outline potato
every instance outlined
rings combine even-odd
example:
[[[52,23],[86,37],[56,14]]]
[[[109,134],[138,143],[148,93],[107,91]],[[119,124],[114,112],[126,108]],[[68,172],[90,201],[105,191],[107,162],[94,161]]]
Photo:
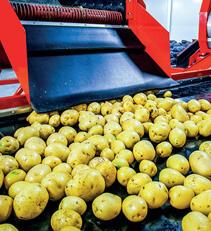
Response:
[[[71,126],[75,125],[78,121],[79,115],[78,111],[77,111],[73,109],[68,109],[70,110],[65,110],[61,115],[60,121],[61,119],[61,124],[65,126]]]
[[[122,201],[120,197],[116,195],[109,193],[104,193],[102,194],[96,198],[95,199],[92,204],[92,210],[94,214],[98,219],[106,221],[111,220],[118,216],[120,214],[121,210]]]
[[[211,222],[211,213],[208,214],[208,218]]]
[[[123,131],[124,130],[131,130],[137,132],[141,139],[142,136],[143,138],[144,132],[144,128],[142,124],[137,120],[133,119],[129,119],[125,121],[122,124]]]
[[[17,169],[13,170],[6,175],[4,179],[4,183],[7,190],[12,184],[14,184],[15,182],[22,181],[25,179],[26,173],[21,169]]]
[[[49,157],[45,157],[42,161],[42,165],[43,164],[47,165],[52,169],[58,165],[62,163],[61,159],[55,156],[47,156]]]
[[[0,195],[0,221],[1,223],[7,220],[10,216],[12,211],[13,199],[11,197],[3,195]]]
[[[160,115],[154,119],[154,123],[164,123],[168,124],[168,122],[169,122],[167,117],[162,115]]]
[[[127,149],[123,149],[125,150],[121,150],[116,156],[117,157],[121,157],[127,160],[128,163],[131,164],[134,162],[134,156],[132,152],[133,151],[131,151]]]
[[[8,195],[14,199],[16,195],[18,195],[21,191],[25,190],[29,185],[30,187],[30,183],[25,181],[18,181],[11,185],[8,191]]]
[[[40,138],[44,139],[45,140],[52,134],[55,132],[54,126],[53,128],[52,126],[47,124],[44,124],[40,126],[38,130],[39,130]]]
[[[151,177],[148,175],[144,173],[138,173],[134,175],[129,179],[129,180],[127,184],[127,193],[130,194],[134,194],[138,195],[138,194],[142,187],[143,186],[148,183],[152,181]]]
[[[125,150],[125,145],[123,141],[119,140],[113,140],[111,143],[111,148],[114,153],[114,154],[118,154],[120,151]]]
[[[140,141],[140,137],[137,132],[130,130],[126,130],[122,132],[117,135],[117,139],[123,142],[127,148],[133,148],[134,145],[139,141]]]
[[[21,145],[25,145],[23,144],[27,141],[26,140],[32,137],[39,137],[39,130],[33,127],[27,126],[29,127],[26,127],[22,128],[18,134],[17,139]]]
[[[135,95],[134,95],[133,99],[136,104],[138,104],[145,105],[145,104],[147,101],[147,96],[143,93],[139,93]]]
[[[104,157],[110,160],[111,161],[115,158],[114,153],[112,150],[113,149],[107,148],[106,148],[102,150],[100,154],[100,157]]]
[[[90,159],[89,166],[91,168],[95,168],[101,163],[110,161],[106,158],[98,157],[94,157],[91,161]]]
[[[206,111],[210,110],[211,109],[211,105],[209,101],[205,99],[201,99],[197,102],[199,102],[201,106],[201,110]]]
[[[178,185],[171,188],[169,192],[169,197],[171,206],[177,209],[184,209],[189,208],[190,204],[191,201],[194,196],[195,195],[193,190],[190,188],[182,185]]]
[[[14,226],[10,224],[4,223],[6,224],[0,224],[0,231],[18,231],[18,229]]]
[[[200,175],[196,174],[190,174],[192,175],[188,175],[185,179],[184,182],[184,186],[186,186],[190,188],[194,191],[195,194],[198,194],[204,191],[209,190],[211,189],[211,181],[208,179]]]
[[[81,215],[83,215],[85,212],[87,208],[86,202],[81,198],[76,196],[67,196],[69,197],[64,197],[61,201],[59,205],[59,209],[64,209],[73,210],[80,214]]]
[[[91,135],[86,132],[78,132],[75,137],[74,142],[79,142],[80,143],[86,140],[90,137],[90,136]]]
[[[169,134],[169,131],[163,124],[157,123],[153,125],[152,125],[149,130],[149,134],[150,140],[156,143],[159,143],[166,140],[167,139]]]
[[[174,169],[169,168],[165,168],[160,171],[159,177],[159,181],[165,184],[168,188],[178,185],[182,185],[184,182],[185,177],[178,171]]]
[[[211,229],[211,223],[207,217],[203,214],[199,212],[193,211],[195,212],[190,212],[186,215],[183,217],[182,222],[182,230],[185,231],[210,231]]]
[[[156,146],[156,150],[157,156],[158,154],[161,158],[165,158],[170,156],[172,152],[173,148],[171,144],[169,142],[165,141],[160,143]]]
[[[189,157],[189,160],[190,166],[193,172],[206,177],[210,177],[211,175],[211,157],[206,153],[202,151],[193,151]]]
[[[134,145],[133,149],[133,153],[136,160],[140,162],[140,161],[145,159],[149,160],[153,160],[155,157],[155,150],[151,142],[146,140],[141,140],[143,141],[140,141]]]
[[[98,125],[96,125],[89,129],[88,133],[90,136],[97,135],[102,135],[103,134],[103,130],[104,130],[102,126],[97,124]]]
[[[120,184],[124,186],[127,186],[127,184],[130,179],[131,178],[136,174],[135,170],[129,167],[120,167],[122,168],[118,169],[117,174],[117,179]]]
[[[166,111],[170,111],[173,105],[173,104],[172,100],[168,98],[163,98],[165,99],[162,99],[159,101],[157,106],[159,107],[157,108],[161,108],[165,110]]]
[[[31,184],[22,191],[21,191],[15,196],[13,204],[13,208],[16,215],[18,219],[24,220],[28,220],[33,219],[40,215],[44,210],[48,202],[49,197],[47,191],[44,187],[39,184],[33,184],[35,183]]]
[[[119,114],[118,113],[112,114],[114,113],[110,114],[109,114],[104,117],[107,123],[111,122],[115,122],[119,124]]]
[[[126,159],[120,156],[116,155],[116,156],[112,162],[112,163],[116,168],[127,167],[129,166],[129,164]]]
[[[164,94],[165,99],[167,97],[172,97],[172,95],[173,95],[171,91],[166,91]]]
[[[100,114],[101,109],[101,105],[99,103],[95,102],[91,103],[88,105],[88,106],[87,110],[94,113],[95,114]]]
[[[180,148],[184,146],[186,142],[186,135],[184,131],[182,129],[178,128],[175,128],[171,130],[169,134],[169,140],[172,145],[173,146],[177,148]]]
[[[80,129],[80,130],[85,131],[87,131],[94,126],[97,125],[98,121],[98,118],[95,114],[90,112],[90,113],[79,117],[79,125],[78,125]],[[87,117],[82,117],[85,116]]]
[[[158,110],[156,107],[153,107],[150,111],[150,115],[152,119],[154,119],[159,115],[159,111]]]
[[[66,146],[67,146],[68,142],[66,137],[64,137],[66,136],[60,133],[54,133],[50,135],[47,140],[47,145],[49,145],[53,143],[60,143]]]
[[[194,99],[193,99],[189,101],[188,104],[188,110],[193,113],[197,113],[196,112],[201,110],[201,107],[200,102]]]
[[[179,120],[175,119],[171,119],[169,122],[170,127],[171,129],[178,128],[183,129],[181,130],[185,131],[185,127],[183,123],[182,124]]]
[[[65,144],[59,143],[50,143],[46,148],[44,153],[45,157],[51,156],[55,156],[59,158],[63,161],[66,161],[70,152],[69,148],[64,145]]]
[[[39,122],[40,124],[45,123],[47,124],[49,121],[49,115],[46,113],[39,114],[34,111],[27,117],[26,121],[27,120],[30,124],[33,124],[35,122]]]
[[[121,126],[123,122],[129,119],[134,119],[135,116],[134,113],[130,112],[125,112],[121,115],[120,120],[120,121]]]
[[[103,136],[99,135],[95,135],[88,138],[88,140],[89,142],[95,145],[96,149],[96,150],[101,152],[103,149],[108,148],[109,148],[109,145],[107,139]]]
[[[62,163],[53,168],[53,172],[58,172],[56,171],[61,172],[66,172],[70,174],[71,174],[72,170],[71,166],[69,164],[65,163]]]
[[[125,101],[124,103],[123,101],[123,108],[125,112],[134,112],[134,108],[135,110],[133,102],[129,101]]]
[[[0,170],[1,168],[5,176],[6,174],[10,173],[9,172],[15,169],[18,169],[19,165],[15,158],[12,156],[6,155],[2,155],[4,156],[0,156]]]
[[[104,179],[98,170],[92,169],[82,171],[78,173],[80,174],[75,175],[73,179],[69,180],[65,188],[65,192],[67,196],[76,196],[80,197],[86,201],[90,201],[94,199],[96,197],[104,192],[105,188],[105,181]]]
[[[192,211],[197,211],[202,213],[206,215],[209,215],[207,214],[211,213],[211,190],[206,190],[208,191],[204,191],[197,195],[191,200],[190,207]]]
[[[144,133],[146,134],[150,133],[149,132],[150,127],[154,124],[150,122],[145,122],[144,124],[143,122],[144,129]]]
[[[109,121],[111,122],[106,123],[104,127],[104,133],[105,135],[110,134],[115,135],[115,136],[119,134],[122,130],[122,128],[119,124],[119,123],[113,121]]]
[[[202,122],[202,117],[198,115],[194,115],[196,114],[192,115],[191,114],[190,120],[194,122],[196,124],[200,122],[201,120]]]
[[[64,126],[59,129],[59,133],[63,134],[66,138],[69,144],[73,142],[77,134],[76,130],[73,128],[69,126]]]
[[[1,168],[0,171],[0,189],[2,187],[4,180],[4,174]]]
[[[199,150],[202,151],[207,152],[205,153],[209,154],[210,157],[211,155],[211,141],[205,141],[201,143],[199,147]]]
[[[72,108],[78,111],[78,112],[82,111],[86,111],[87,109],[87,104],[80,104],[75,106]]]
[[[97,124],[98,124],[102,126],[104,126],[106,122],[105,118],[101,115],[96,115],[97,120]]]
[[[0,139],[0,153],[1,153],[5,155],[10,155],[16,152],[19,148],[19,144],[18,140],[17,140],[14,138],[10,136],[6,136]]]
[[[36,152],[40,155],[43,155],[46,147],[45,141],[38,137],[32,137],[27,140],[26,141],[24,145],[24,147],[35,151]]]
[[[203,137],[207,137],[211,135],[211,119],[206,119],[201,121],[197,124],[199,129],[199,134],[203,136]]]
[[[145,219],[147,215],[148,211],[148,207],[146,201],[142,198],[139,196],[133,195],[129,195],[131,196],[126,197],[123,202],[122,205],[122,211],[125,216],[129,221],[134,222],[139,222]]]
[[[125,95],[124,97],[123,95],[122,102],[126,102],[129,101],[133,103],[133,97],[129,95]]]
[[[136,109],[135,112],[135,119],[142,123],[148,122],[150,117],[150,115],[149,111],[145,108],[140,108],[142,109]]]
[[[185,123],[184,121],[184,126],[186,131],[187,137],[196,137],[198,134],[198,126],[192,121],[186,121]]]
[[[60,120],[60,115],[54,114],[56,115],[52,115],[49,120],[49,125],[51,125],[51,126],[56,128],[60,126],[61,121]]]
[[[85,170],[90,170],[91,169],[88,165],[82,164],[81,164],[77,165],[77,166],[73,168],[71,175],[74,177],[74,176],[79,174],[79,173],[84,171]]]
[[[73,226],[66,226],[63,228],[59,230],[62,231],[79,231],[81,230]]]
[[[183,107],[179,104],[175,104],[171,109],[171,114],[173,118],[179,120],[177,121],[183,122],[187,121],[189,118],[189,117],[187,113]]]
[[[156,102],[151,100],[147,100],[146,104],[144,106],[151,114],[151,110],[152,112],[156,107],[157,103]]]
[[[171,156],[167,159],[166,166],[169,168],[171,168],[176,170],[180,172],[181,174],[186,175],[188,173],[190,166],[188,161],[184,156],[177,154]]]
[[[80,229],[82,226],[82,219],[80,215],[76,212],[70,209],[60,209],[53,213],[53,214],[51,218],[51,226],[53,230],[54,231],[59,231],[67,226],[73,226]]]
[[[139,169],[141,173],[145,173],[149,175],[151,177],[155,176],[157,172],[157,168],[154,162],[153,162],[149,160],[142,160],[139,165]]]
[[[161,182],[153,181],[148,183],[143,186],[142,187],[139,193],[139,197],[140,195],[147,203],[149,207],[150,208],[152,209],[161,207],[162,206],[163,206],[168,199],[168,190],[164,184]]]
[[[101,106],[101,114],[104,116],[108,114],[111,114],[112,110],[112,104],[108,102],[104,102],[106,103],[102,103]]]
[[[25,179],[26,182],[35,183],[41,183],[42,179],[48,174],[51,172],[51,169],[49,165],[43,164],[39,164],[35,166],[30,169],[27,173]]]
[[[19,164],[20,168],[21,168],[25,171],[27,171],[33,167],[34,166],[41,163],[41,157],[36,151],[26,148],[22,148],[16,153],[15,157]]]

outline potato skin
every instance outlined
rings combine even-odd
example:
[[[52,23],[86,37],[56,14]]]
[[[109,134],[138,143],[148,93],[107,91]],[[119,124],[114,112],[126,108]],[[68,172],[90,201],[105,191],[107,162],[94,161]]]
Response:
[[[46,156],[44,157],[51,156],[56,156],[62,160],[62,161],[66,161],[70,152],[69,148],[67,148],[64,144],[58,143],[50,143],[45,149],[44,155]]]
[[[155,176],[157,172],[157,167],[154,162],[153,162],[149,160],[142,160],[139,165],[139,168],[140,172],[145,173],[149,175],[151,177]]]
[[[20,193],[20,192],[24,190],[29,186],[30,186],[30,183],[25,181],[19,181],[11,185],[8,191],[8,195],[14,199],[16,195]]]
[[[139,222],[143,220],[144,220],[147,215],[148,211],[148,207],[146,201],[142,198],[139,196],[133,195],[129,195],[131,196],[126,197],[123,202],[122,205],[122,211],[125,216],[129,221],[134,222]]]
[[[16,182],[21,181],[25,179],[26,173],[21,169],[16,169],[14,170],[13,170],[6,175],[4,179],[4,183],[7,190],[12,184],[14,184]]]
[[[4,136],[4,137],[0,139],[0,153],[4,154],[5,155],[11,155],[16,152],[19,148],[19,144],[18,140],[17,140],[14,138],[10,136]]]
[[[7,155],[2,155],[4,156],[0,156],[0,170],[1,168],[4,174],[5,175],[9,173],[11,171],[15,169],[18,169],[19,165],[17,161],[13,156]]]
[[[175,128],[171,130],[169,134],[169,140],[172,145],[173,146],[177,148],[180,148],[184,146],[186,142],[186,135],[184,131],[182,129],[178,128]]]
[[[44,141],[45,140],[40,139],[42,138],[36,137],[32,137],[28,139],[27,139],[24,145],[25,148],[31,149],[35,151],[40,155],[43,155],[44,153],[45,147],[46,149],[46,145]]]
[[[0,195],[0,221],[1,223],[7,220],[11,214],[12,210],[13,200],[11,197],[3,195]]]
[[[106,221],[111,220],[118,216],[121,211],[122,200],[121,199],[119,196],[109,193],[104,193],[102,194],[96,198],[95,199],[92,204],[92,210],[94,214],[98,219]]]
[[[48,202],[49,196],[47,191],[44,187],[39,184],[35,184],[33,183],[24,190],[17,194],[14,199],[13,208],[16,215],[18,219],[24,220],[28,220],[33,219],[40,215],[43,211],[45,208]]]
[[[4,174],[1,168],[0,171],[0,189],[2,187],[4,180]]]
[[[82,219],[80,215],[76,212],[70,209],[60,209],[53,213],[53,214],[51,218],[51,226],[53,230],[54,231],[59,231],[63,228],[67,226],[73,226],[78,228],[81,229],[82,225]]]
[[[136,174],[135,170],[133,168],[127,167],[120,167],[122,168],[118,169],[117,174],[117,179],[120,184],[124,186],[127,186],[127,184],[130,179],[131,178]]]
[[[155,150],[151,142],[150,142],[146,140],[142,140],[135,144],[133,148],[133,152],[134,156],[137,161],[140,161],[144,159],[151,160],[153,160],[155,156]]]
[[[10,224],[4,223],[5,224],[0,224],[0,231],[18,231],[18,229],[14,226]]]

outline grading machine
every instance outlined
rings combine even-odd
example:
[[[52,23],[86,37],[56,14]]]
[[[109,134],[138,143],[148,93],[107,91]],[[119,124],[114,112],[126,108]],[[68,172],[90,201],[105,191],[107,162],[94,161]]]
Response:
[[[154,90],[160,95],[167,89],[171,89],[175,98],[202,98],[211,99],[211,83],[210,79],[211,71],[211,0],[203,0],[199,14],[199,28],[198,39],[190,43],[183,51],[176,55],[175,63],[171,66],[170,53],[170,33],[147,11],[147,6],[143,0],[99,0],[95,1],[79,0],[39,1],[43,4],[38,4],[33,1],[16,1],[0,0],[0,72],[4,73],[4,68],[12,68],[16,75],[5,79],[0,79],[0,86],[13,85],[18,87],[12,96],[1,97],[0,91],[0,114],[6,111],[14,113],[21,108],[30,105],[36,112],[47,112],[65,109],[77,104],[111,99],[120,97],[124,95],[149,90]],[[156,230],[177,231],[181,230],[179,221],[185,213],[184,211],[173,211],[167,206],[157,211],[152,211],[148,219],[140,224],[131,224],[120,217],[115,221],[106,223],[97,221],[89,211],[85,217],[86,223],[83,230]],[[52,203],[41,217],[29,222],[21,222],[13,218],[11,222],[22,230],[49,230],[49,223],[50,215],[57,205]],[[3,117],[0,121],[0,132],[7,134],[13,133],[16,128],[24,124],[24,116],[16,115],[12,117]],[[188,143],[184,151],[186,156],[199,145],[195,141]],[[114,186],[113,191],[122,191]]]

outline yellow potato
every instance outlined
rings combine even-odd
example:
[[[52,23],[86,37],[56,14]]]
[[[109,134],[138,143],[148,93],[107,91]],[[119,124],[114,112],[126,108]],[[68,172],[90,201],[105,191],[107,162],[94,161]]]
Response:
[[[49,165],[43,164],[39,164],[35,166],[30,169],[27,173],[25,179],[26,182],[35,183],[41,183],[42,179],[48,174],[51,172],[51,169]]]
[[[190,188],[182,185],[178,185],[171,188],[169,192],[169,197],[171,206],[177,209],[185,209],[190,207],[190,203],[195,194],[194,195],[194,191]]]
[[[106,148],[109,148],[109,145],[107,139],[103,136],[99,135],[95,135],[88,138],[88,140],[89,142],[95,145],[97,151],[101,151]]]
[[[4,174],[1,168],[0,171],[0,189],[2,187],[4,180]]]
[[[56,128],[60,126],[61,121],[60,120],[60,115],[54,114],[56,115],[52,115],[49,120],[49,125],[51,125],[51,126]]]
[[[74,142],[79,142],[80,143],[88,139],[90,136],[87,132],[83,132],[81,131],[77,133],[74,139]]]
[[[209,190],[211,189],[211,181],[205,177],[202,176],[197,174],[190,174],[192,175],[188,175],[185,179],[184,182],[184,186],[186,186],[190,188],[194,191],[195,194],[198,194],[204,191]]]
[[[158,208],[164,205],[168,199],[168,190],[164,184],[161,182],[153,181],[148,183],[143,186],[142,187],[139,193],[139,197],[140,196],[146,201],[150,209]]]
[[[169,125],[171,129],[178,128],[179,128],[185,131],[185,127],[184,124],[179,121],[180,120],[175,119],[171,119],[169,123]]]
[[[189,120],[189,121],[184,122],[184,126],[186,131],[187,137],[196,137],[198,134],[198,127],[194,122]]]
[[[17,139],[21,145],[25,145],[23,144],[27,141],[26,140],[32,137],[39,137],[39,130],[33,127],[27,126],[29,127],[26,127],[22,128],[18,134]]]
[[[34,184],[31,184],[22,191],[21,191],[15,196],[13,204],[13,208],[16,215],[18,219],[24,220],[28,220],[33,219],[40,215],[44,210],[48,202],[49,197],[48,194],[47,190],[39,184],[38,184],[32,183]]]
[[[174,129],[170,131],[169,136],[169,140],[172,145],[173,146],[177,148],[180,148],[184,146],[186,142],[186,135],[184,131],[182,129],[178,128],[174,128]]]
[[[136,160],[139,161],[146,159],[149,160],[153,160],[155,157],[155,150],[151,142],[146,140],[141,140],[143,141],[140,141],[134,145],[133,149],[133,153]]]
[[[25,181],[18,181],[11,185],[8,191],[8,195],[14,199],[16,195],[18,195],[21,191],[25,190],[29,185],[30,187],[30,183]]]
[[[172,97],[172,95],[173,95],[171,91],[167,91],[164,93],[164,97]]]
[[[21,169],[16,169],[14,170],[13,170],[6,175],[4,179],[4,183],[7,190],[12,184],[14,184],[15,182],[22,181],[25,179],[26,175],[26,173]]]
[[[5,175],[9,173],[11,171],[15,169],[18,169],[19,165],[15,158],[13,156],[7,155],[2,155],[4,156],[0,156],[0,170],[1,168],[4,174]]]
[[[121,126],[123,122],[129,119],[134,119],[135,116],[134,113],[130,112],[125,112],[121,115],[120,120],[120,121]]]
[[[4,224],[0,224],[0,231],[18,231],[18,229],[14,226],[10,224],[6,223]]]
[[[71,174],[72,170],[71,166],[69,164],[65,163],[62,163],[53,168],[53,172],[57,171],[60,172],[66,172],[70,174]]]
[[[211,175],[211,157],[206,153],[202,151],[193,151],[189,157],[189,160],[190,166],[193,172],[206,177],[210,177]]]
[[[69,109],[69,110],[64,111],[61,115],[60,121],[61,119],[61,124],[65,126],[71,126],[75,125],[78,121],[79,115],[78,111],[77,111],[73,109]]]
[[[1,223],[7,220],[10,216],[12,211],[13,199],[11,197],[3,195],[0,195],[0,221]]]
[[[51,218],[51,226],[53,230],[54,231],[59,231],[67,226],[73,226],[77,228],[81,229],[82,225],[82,219],[80,215],[76,212],[70,209],[60,209],[53,213],[53,214]]]
[[[55,130],[53,126],[46,124],[42,124],[44,125],[40,125],[38,131],[39,129],[40,138],[44,139],[45,140],[52,134],[56,131]]]
[[[118,154],[120,151],[125,150],[125,145],[123,141],[119,140],[113,140],[111,143],[111,148],[114,153],[114,154]]]
[[[127,186],[127,184],[130,179],[131,178],[136,174],[135,170],[129,167],[120,167],[122,168],[118,169],[117,174],[117,179],[120,184],[124,186]]]
[[[104,135],[104,136],[109,144],[110,146],[112,142],[112,141],[116,140],[116,137],[114,135],[110,134],[108,134]]]
[[[209,101],[205,99],[201,99],[197,102],[199,102],[201,106],[201,110],[206,111],[210,110],[211,109],[211,105]]]
[[[76,196],[67,196],[69,197],[64,197],[61,201],[59,205],[59,209],[68,209],[73,210],[80,214],[81,215],[83,215],[85,212],[87,208],[86,202],[81,198]]]
[[[92,210],[94,214],[98,219],[106,221],[111,220],[118,216],[121,211],[122,200],[121,199],[119,196],[109,193],[104,193],[102,194],[96,198],[95,199],[92,204]]]
[[[189,162],[188,161],[184,156],[177,154],[170,156],[167,160],[166,165],[169,169],[170,168],[174,169],[178,171],[182,174],[185,175],[187,174],[190,168]]]
[[[208,218],[211,222],[211,213],[208,214]]]
[[[72,108],[78,111],[78,112],[82,111],[86,111],[87,109],[87,104],[80,104],[75,106]]]
[[[191,114],[190,120],[194,122],[195,124],[199,123],[202,119],[202,117],[198,115],[194,115],[196,114],[192,115]]]
[[[126,159],[126,161],[130,164],[132,164],[134,161],[134,156],[132,152],[133,151],[127,150],[129,149],[126,149],[122,150],[117,154],[115,158],[118,157],[120,157]]]
[[[119,122],[119,117],[118,113],[114,113],[116,114],[109,114],[104,117],[107,123],[112,122],[120,123]]]
[[[62,231],[79,231],[81,230],[73,226],[66,226],[63,228],[59,230]]]
[[[111,114],[112,110],[112,104],[108,102],[104,102],[106,103],[102,103],[101,106],[101,114],[104,116],[108,114]]]
[[[174,169],[169,168],[165,168],[161,170],[159,176],[159,181],[165,184],[168,188],[178,185],[183,185],[185,177],[178,171]]]
[[[46,113],[39,114],[34,111],[27,117],[26,121],[27,120],[30,124],[33,124],[35,122],[39,122],[40,124],[44,123],[48,123],[49,121],[49,115]]]
[[[34,166],[41,163],[41,157],[36,151],[26,148],[22,148],[16,153],[15,157],[19,164],[20,168],[21,168],[25,171],[27,171],[33,167]]]
[[[117,135],[122,131],[122,128],[119,124],[119,123],[113,121],[109,121],[111,122],[106,123],[104,127],[104,135],[111,134],[116,136]]]
[[[71,175],[74,177],[74,176],[79,174],[79,173],[84,171],[85,170],[90,170],[91,169],[88,165],[82,164],[81,164],[77,165],[77,166],[73,168]]]
[[[152,110],[156,108],[157,103],[155,101],[151,100],[147,100],[146,104],[143,106],[151,113]]]
[[[187,113],[183,107],[179,104],[175,104],[171,109],[171,114],[173,118],[179,120],[177,121],[183,122],[187,121],[189,118],[189,117]]]
[[[209,154],[210,157],[211,155],[211,141],[204,141],[204,143],[203,141],[199,147],[199,150],[202,151],[207,152],[205,153]]]
[[[125,158],[118,156],[116,156],[112,162],[112,163],[116,168],[127,167],[129,166],[129,164]]]
[[[165,158],[170,156],[172,152],[173,148],[171,144],[172,143],[170,143],[166,141],[159,143],[156,147],[156,152],[161,158]]]
[[[142,109],[136,109],[135,112],[135,119],[141,122],[142,123],[148,122],[150,117],[150,115],[149,111],[145,108],[140,108]]]
[[[144,133],[146,134],[150,133],[149,132],[150,127],[154,124],[151,122],[145,122],[144,124],[143,122],[144,129]]]
[[[131,130],[137,132],[141,139],[142,136],[143,138],[144,132],[144,127],[138,120],[134,119],[129,119],[125,121],[122,124],[123,131],[124,130]]]
[[[151,177],[155,176],[157,172],[157,168],[154,162],[153,162],[149,160],[142,160],[139,165],[139,169],[141,173],[145,173],[149,175]]]
[[[211,213],[211,190],[206,190],[208,191],[204,191],[197,195],[191,200],[190,207],[192,211],[197,211],[202,213],[206,215],[209,215],[207,214]]]
[[[117,139],[123,142],[127,148],[132,148],[140,139],[140,137],[137,132],[130,130],[126,130],[122,132],[117,135]]]
[[[162,99],[159,101],[157,106],[159,107],[157,108],[161,108],[165,110],[166,111],[170,111],[173,105],[173,104],[172,100],[168,98],[163,98],[165,99]]]
[[[197,125],[199,129],[199,134],[203,136],[203,137],[207,137],[211,135],[211,119],[207,119],[200,121]]]
[[[148,211],[148,207],[146,201],[142,198],[139,196],[133,195],[129,195],[131,196],[126,197],[123,202],[122,205],[122,211],[125,216],[129,221],[134,222],[139,222],[145,219],[147,215]]]
[[[60,133],[54,133],[50,135],[47,140],[47,145],[49,145],[53,143],[60,143],[66,146],[67,146],[68,142],[66,136]]]
[[[42,161],[42,165],[43,164],[47,165],[52,169],[58,165],[62,163],[61,159],[55,156],[47,156],[49,157],[45,157]]]
[[[194,99],[193,99],[189,101],[188,104],[188,110],[193,113],[197,113],[196,112],[201,110],[201,107],[200,102]]]
[[[36,152],[41,155],[45,153],[44,152],[46,147],[45,141],[38,137],[32,137],[30,138],[25,142],[24,147],[35,151]]]
[[[105,162],[109,162],[110,161],[106,158],[102,157],[94,157],[91,161],[90,159],[89,166],[91,168],[95,168],[101,163]]]
[[[203,214],[199,212],[193,211],[195,212],[190,212],[186,215],[183,217],[182,222],[182,230],[185,231],[210,231],[211,229],[211,223],[207,217]]]
[[[134,175],[129,179],[129,180],[127,184],[127,193],[130,194],[134,194],[138,195],[138,194],[140,191],[142,187],[143,186],[148,183],[152,181],[151,177],[148,175],[144,173],[138,173]]]
[[[59,143],[50,143],[46,148],[44,153],[45,157],[51,156],[55,156],[59,158],[63,161],[66,161],[70,152],[69,148],[64,145],[65,144]]]
[[[143,93],[140,93],[136,94],[133,98],[134,102],[137,104],[145,105],[145,104],[147,101],[147,96]]]
[[[103,134],[103,130],[104,130],[102,126],[97,124],[98,125],[96,125],[89,129],[88,133],[90,136],[97,135],[102,135]]]
[[[76,196],[80,197],[86,201],[90,201],[94,199],[96,197],[104,192],[105,188],[105,181],[104,179],[98,170],[92,169],[88,169],[86,170],[80,171],[79,173],[75,175],[73,179],[69,180],[65,188],[65,192],[67,196]]]
[[[59,129],[59,133],[63,134],[66,138],[69,144],[73,142],[77,134],[76,130],[73,128],[69,126],[64,126]]]
[[[87,110],[94,113],[95,114],[100,114],[101,109],[101,105],[99,103],[95,102],[91,103],[88,105],[88,106]]]
[[[19,148],[19,144],[18,140],[10,136],[6,136],[0,139],[0,153],[4,154],[5,155],[10,155],[16,152]]]
[[[167,117],[162,115],[160,115],[154,119],[154,123],[168,123],[169,122]]]
[[[123,101],[123,108],[125,112],[134,112],[135,107],[134,106],[133,102],[129,101],[125,101],[124,103]]]
[[[112,150],[113,149],[107,148],[106,148],[102,150],[100,154],[100,157],[104,157],[110,160],[111,161],[115,158],[114,153]]]
[[[155,123],[157,124],[152,125],[149,130],[149,134],[150,140],[156,143],[159,143],[166,140],[167,139],[169,134],[169,130],[164,125],[160,123]]]

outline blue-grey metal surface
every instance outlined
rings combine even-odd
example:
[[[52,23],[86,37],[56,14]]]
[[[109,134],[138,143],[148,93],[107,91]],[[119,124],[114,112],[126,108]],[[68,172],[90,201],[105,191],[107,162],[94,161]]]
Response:
[[[104,100],[119,97],[125,94],[130,94],[148,89],[165,88],[177,84],[176,82],[168,78],[153,75],[142,72],[145,67],[160,73],[158,67],[144,51],[144,48],[135,37],[130,30],[123,27],[113,28],[86,26],[57,26],[24,25],[26,30],[27,35],[29,74],[30,91],[32,106],[39,112],[49,111],[67,108],[70,106],[85,102],[97,100]]]

